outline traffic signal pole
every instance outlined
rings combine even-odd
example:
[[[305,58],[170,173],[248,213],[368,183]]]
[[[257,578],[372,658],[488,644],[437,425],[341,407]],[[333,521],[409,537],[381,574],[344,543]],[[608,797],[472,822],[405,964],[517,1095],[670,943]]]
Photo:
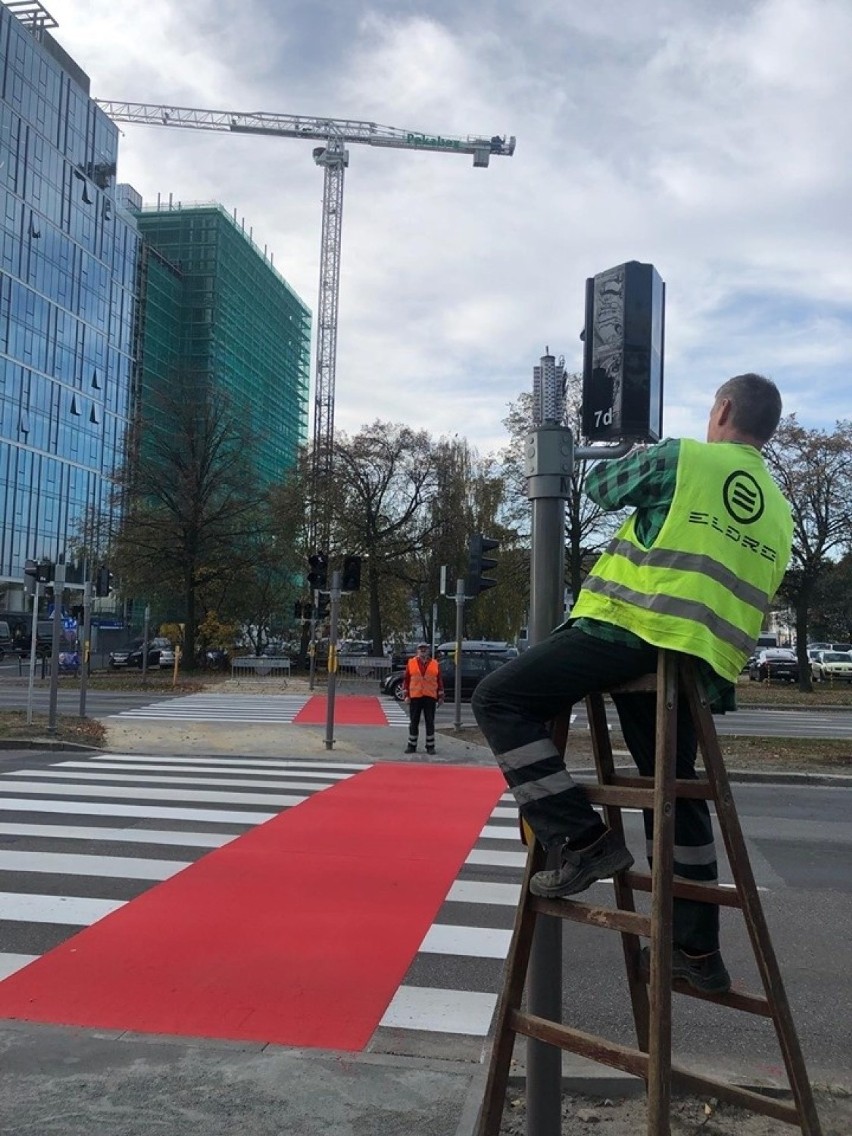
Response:
[[[327,705],[325,747],[329,750],[333,749],[334,741],[334,717],[338,660],[337,650],[338,636],[338,627],[341,592],[341,573],[338,569],[332,573],[332,582],[330,592],[330,618],[328,660]]]
[[[48,721],[47,730],[48,734],[55,734],[57,730],[57,718],[59,671],[59,649],[61,638],[62,605],[66,570],[63,556],[61,556],[55,567],[54,580],[54,607],[53,612],[49,702]]]
[[[564,605],[565,542],[564,537],[565,501],[569,494],[573,464],[573,437],[570,429],[554,424],[541,425],[528,437],[526,467],[532,511],[531,548],[531,586],[528,634],[530,646],[544,640],[562,620]],[[551,1021],[562,1021],[562,920],[541,916],[536,921],[528,973],[528,1012]],[[561,1132],[561,1049],[530,1037],[527,1042],[527,1133],[531,1136],[558,1136]],[[556,867],[557,849],[548,860],[547,867]]]
[[[565,405],[561,371],[548,353],[535,370],[535,418],[540,424],[527,438],[525,469],[532,510],[531,549],[531,585],[528,633],[530,646],[545,639],[564,619],[565,557],[565,501],[571,494],[575,459],[605,460],[623,456],[633,447],[633,441],[623,441],[611,446],[575,447],[572,429],[562,425]],[[527,1104],[527,1136],[561,1136],[562,1056],[560,1048],[531,1038],[527,1042],[526,1100]],[[554,1022],[562,1021],[562,920],[543,916],[536,920],[527,979],[528,1012]],[[558,848],[548,856],[547,868],[557,868]]]
[[[37,628],[39,593],[39,581],[35,580],[34,585],[30,651],[28,685],[27,712],[27,724],[32,726],[33,716],[33,696],[37,639]]]
[[[461,718],[461,675],[462,653],[464,606],[466,597],[465,592],[465,579],[457,579],[456,600],[456,640],[454,686],[454,730],[459,733],[462,727]]]
[[[85,718],[86,714],[87,686],[89,668],[91,625],[92,591],[92,584],[88,577],[84,582],[83,607],[84,615],[83,620],[82,653],[80,676],[80,689],[79,718]]]

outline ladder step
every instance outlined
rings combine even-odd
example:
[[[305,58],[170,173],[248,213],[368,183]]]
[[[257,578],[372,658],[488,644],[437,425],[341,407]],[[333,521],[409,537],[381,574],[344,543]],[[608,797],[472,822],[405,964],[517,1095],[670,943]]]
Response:
[[[563,898],[547,899],[530,895],[527,901],[528,908],[538,915],[545,915],[607,929],[649,938],[651,933],[651,920],[649,916],[621,909],[614,909]],[[744,992],[731,991],[726,994],[706,994],[698,991],[682,980],[674,979],[671,987],[676,992],[759,1016],[772,1017],[771,1005],[765,997]],[[695,890],[702,889],[706,892],[723,891],[706,885],[683,885],[689,897],[694,897]],[[679,889],[676,883],[675,892]]]
[[[649,916],[625,910],[594,905],[565,898],[548,899],[530,896],[528,902],[529,907],[538,914],[546,915],[649,938],[651,933],[651,921]]]
[[[679,898],[696,900],[700,902],[714,903],[720,906],[738,908],[742,906],[740,894],[735,888],[725,888],[718,885],[697,883],[674,877],[673,884],[673,894]],[[649,872],[628,871],[621,877],[626,885],[636,890],[650,893],[652,889],[652,878]]]
[[[577,1029],[520,1011],[509,1011],[507,1026],[516,1032],[647,1080],[649,1057],[643,1051],[604,1039]],[[755,1112],[794,1125],[799,1123],[799,1115],[795,1106],[757,1092],[700,1075],[673,1063],[671,1067],[672,1082],[680,1088],[699,1093],[710,1091],[712,1095]]]
[[[604,784],[582,783],[583,790],[590,801],[596,804],[606,804],[619,807],[646,808],[653,808],[653,798],[654,792],[652,779],[619,775],[615,775],[611,782]],[[680,780],[674,782],[674,795],[686,798],[711,800],[713,796],[712,789],[706,781]]]

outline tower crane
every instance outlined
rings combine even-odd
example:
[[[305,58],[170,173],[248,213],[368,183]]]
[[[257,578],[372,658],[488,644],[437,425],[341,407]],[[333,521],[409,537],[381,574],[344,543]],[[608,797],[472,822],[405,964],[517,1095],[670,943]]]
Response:
[[[312,551],[329,548],[329,487],[333,455],[336,358],[344,173],[349,161],[347,145],[358,143],[377,147],[472,155],[474,167],[487,167],[492,155],[511,156],[515,149],[515,136],[476,136],[456,137],[415,132],[365,121],[257,112],[248,113],[102,100],[95,101],[115,121],[246,134],[259,134],[318,141],[323,143],[312,150],[315,163],[324,170],[324,181],[316,347],[309,545]]]

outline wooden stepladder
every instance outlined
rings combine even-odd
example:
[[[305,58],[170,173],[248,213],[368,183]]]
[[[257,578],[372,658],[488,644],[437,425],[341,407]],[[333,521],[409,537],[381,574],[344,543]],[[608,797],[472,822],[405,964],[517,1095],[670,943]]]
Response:
[[[477,1136],[498,1136],[515,1038],[519,1033],[643,1078],[647,1093],[647,1136],[670,1136],[671,1086],[690,1092],[707,1094],[800,1128],[803,1136],[822,1136],[809,1080],[761,904],[709,707],[688,656],[660,650],[657,675],[645,676],[610,693],[657,691],[655,778],[616,775],[601,693],[586,698],[598,783],[587,787],[589,801],[603,806],[606,823],[623,837],[622,807],[654,809],[653,869],[649,874],[632,870],[614,877],[616,908],[610,909],[571,899],[541,899],[529,893],[530,876],[546,866],[546,853],[532,837],[497,1014],[493,1046]],[[764,989],[763,996],[732,991],[723,995],[701,994],[679,980],[674,987],[677,992],[773,1020],[790,1085],[792,1104],[672,1065],[672,900],[674,896],[741,908]],[[618,931],[621,935],[638,1047],[632,1048],[523,1011],[522,1004],[535,923],[540,914]],[[677,795],[712,800],[733,876],[734,890],[673,879],[674,820]],[[676,719],[679,694],[688,701],[707,775],[706,780],[675,780]],[[640,974],[640,938],[650,939],[650,979]],[[636,913],[633,890],[651,891],[650,915]],[[566,716],[554,723],[553,736],[563,753],[570,719]]]

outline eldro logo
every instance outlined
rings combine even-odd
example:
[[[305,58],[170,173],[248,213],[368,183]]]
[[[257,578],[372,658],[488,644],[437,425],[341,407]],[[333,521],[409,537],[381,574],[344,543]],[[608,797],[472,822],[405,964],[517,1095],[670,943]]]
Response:
[[[763,493],[755,478],[745,471],[736,471],[727,478],[723,490],[723,498],[725,506],[732,518],[741,524],[751,524],[758,520],[764,511],[765,505]]]

